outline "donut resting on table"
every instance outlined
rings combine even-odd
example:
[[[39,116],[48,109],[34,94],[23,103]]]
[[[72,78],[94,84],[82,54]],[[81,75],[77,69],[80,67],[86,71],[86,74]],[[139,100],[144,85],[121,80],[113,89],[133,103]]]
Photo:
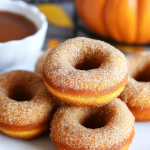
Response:
[[[150,52],[146,51],[144,52],[138,52],[134,54],[127,56],[128,69],[129,75],[130,76],[128,80],[127,84],[124,90],[119,97],[120,97],[120,99],[126,103],[128,107],[135,117],[135,120],[138,121],[150,121]]]
[[[26,139],[30,139],[35,137],[41,134],[49,128],[51,119],[59,104],[54,101],[58,99],[56,98],[50,94],[45,85],[41,77],[35,73],[27,71],[21,71],[17,70],[19,71],[14,71],[3,73],[5,74],[0,75],[0,131],[9,136],[16,138]]]

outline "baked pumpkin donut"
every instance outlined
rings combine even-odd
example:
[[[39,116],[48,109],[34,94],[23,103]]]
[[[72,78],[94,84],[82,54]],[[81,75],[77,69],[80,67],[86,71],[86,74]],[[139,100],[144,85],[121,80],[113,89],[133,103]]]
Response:
[[[0,131],[4,133],[9,136],[16,138],[27,139],[33,138],[41,134],[49,128],[49,125],[53,114],[58,106],[58,104],[54,102],[56,98],[51,95],[44,84],[42,78],[35,73],[27,71],[11,71],[0,75]]]
[[[127,84],[124,90],[119,97],[120,97],[120,99],[126,103],[128,107],[135,117],[136,121],[150,121],[150,52],[146,51],[144,52],[140,52],[127,56],[128,71],[130,76],[128,80]]]
[[[51,132],[50,136],[54,144],[58,150],[85,150],[89,149],[98,150],[127,150],[132,142],[134,135],[134,117],[127,107],[125,103],[120,100],[116,98],[115,100],[107,104],[100,107],[87,107],[75,106],[63,105],[62,107],[58,108],[56,112],[53,117],[51,124]]]
[[[59,44],[60,42],[59,41],[55,39],[51,39],[48,43],[48,50],[47,48],[44,52],[38,59],[35,66],[35,72],[41,75],[42,75],[43,71],[43,66],[45,59],[47,55],[51,49],[53,47]]]
[[[43,66],[45,59],[47,55],[51,49],[46,49],[48,50],[45,50],[43,54],[39,57],[35,65],[35,72],[41,75],[42,75],[43,71]]]
[[[55,96],[61,100],[65,102],[73,105],[92,106],[99,106],[107,103],[111,101],[115,98],[121,93],[125,86],[127,81],[128,76],[126,60],[124,55],[120,51],[108,44],[104,42],[87,38],[79,37],[72,39],[68,40],[65,42],[60,44],[52,49],[46,58],[44,63],[43,76],[44,81],[49,91]]]

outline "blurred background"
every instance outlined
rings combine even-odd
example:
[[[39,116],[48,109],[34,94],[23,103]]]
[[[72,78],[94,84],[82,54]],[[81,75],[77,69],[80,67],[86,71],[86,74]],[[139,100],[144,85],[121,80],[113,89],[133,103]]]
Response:
[[[118,48],[126,54],[127,53],[138,51],[142,51],[149,48],[150,36],[150,28],[149,30],[150,22],[150,1],[148,0],[141,2],[137,0],[126,0],[123,2],[116,0],[114,3],[110,0],[100,0],[102,1],[96,0],[95,1],[89,0],[49,0],[23,0],[30,4],[36,5],[46,16],[49,22],[47,34],[43,49],[46,49],[48,44],[49,40],[54,38],[59,40],[61,43],[67,39],[72,38],[77,36],[81,36],[88,37],[105,41],[113,45]],[[55,9],[51,8],[55,4]]]
[[[27,4],[32,4],[38,7],[45,14],[48,19],[49,24],[46,39],[44,43],[43,49],[47,48],[48,41],[53,38],[55,38],[62,42],[67,39],[78,36],[83,36],[102,40],[107,42],[115,46],[120,49],[124,52],[140,51],[139,46],[149,47],[150,39],[150,28],[149,30],[150,22],[150,1],[148,0],[141,1],[135,0],[126,0],[122,1],[116,0],[114,2],[110,0],[93,0],[95,1],[89,0],[21,0],[29,3]],[[52,6],[56,6],[55,8]]]
[[[58,43],[63,42],[68,39],[80,36],[87,37],[104,41],[114,46],[120,50],[125,54],[129,54],[135,52],[149,50],[150,44],[150,0],[146,0],[142,1],[138,0],[125,0],[121,1],[117,0],[114,1],[110,0],[53,0],[20,0],[35,6],[45,15],[48,22],[48,28],[46,34],[46,38],[42,40],[44,40],[44,45],[42,42],[42,48],[36,44],[27,44],[29,45],[37,45],[37,49],[43,50],[43,51],[49,48],[52,40],[54,39],[58,41]],[[5,68],[11,67],[13,63],[17,60],[16,56],[20,57],[17,50],[14,52],[11,51],[10,55],[14,54],[15,61],[13,60],[7,64]],[[4,51],[1,50],[0,56],[0,63],[1,65],[0,70],[4,70],[2,64],[5,60],[5,56],[9,57],[7,53],[4,55]],[[3,49],[3,45],[6,43],[0,43],[0,49]],[[8,1],[19,1],[17,0],[5,0]],[[30,15],[28,11],[24,14]],[[30,54],[25,51],[26,55]],[[16,62],[17,66],[20,63]],[[30,19],[34,21],[34,18]],[[29,48],[24,48],[25,50]],[[34,51],[31,55],[33,55]]]
[[[31,4],[35,5],[39,7],[45,5],[45,9],[43,6],[42,10],[47,9],[46,6],[46,5],[49,6],[49,10],[51,9],[51,5],[55,5],[59,7],[55,7],[55,11],[54,9],[53,14],[47,13],[45,13],[45,14],[47,18],[53,16],[54,20],[50,21],[48,21],[48,29],[45,41],[43,48],[44,49],[46,49],[48,44],[49,40],[54,39],[56,39],[60,41],[61,42],[65,41],[67,39],[75,37],[77,33],[76,32],[75,26],[74,24],[77,16],[76,15],[76,10],[74,0],[23,0],[26,2],[30,4]],[[57,23],[56,23],[59,18],[60,18],[64,17],[65,18],[61,20],[63,20],[65,25],[63,25],[62,26],[61,21]],[[68,18],[73,24],[73,26],[68,27],[68,22],[66,18]],[[60,11],[60,13],[55,18],[56,14],[54,13],[58,11]],[[59,10],[61,9],[65,12],[65,16],[63,16],[62,11]]]

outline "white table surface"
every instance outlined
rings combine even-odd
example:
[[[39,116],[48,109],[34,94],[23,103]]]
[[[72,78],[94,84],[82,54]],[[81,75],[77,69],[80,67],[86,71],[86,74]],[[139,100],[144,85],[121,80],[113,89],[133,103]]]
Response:
[[[30,140],[24,140],[12,138],[5,135],[1,132],[0,133],[0,150],[56,150],[51,140],[49,135],[49,131],[47,131],[47,132],[40,136],[34,139]],[[144,122],[146,123],[140,122],[136,122],[135,125],[135,135],[132,143],[130,146],[129,150],[150,150],[150,122]],[[26,61],[24,63],[12,68],[10,68],[4,71],[3,72],[11,70],[20,69],[24,70],[28,70],[32,71],[34,70],[34,66],[37,59],[41,54],[40,52],[39,54],[36,54],[33,58],[33,56],[31,57]],[[2,71],[0,72],[1,74],[2,72]]]

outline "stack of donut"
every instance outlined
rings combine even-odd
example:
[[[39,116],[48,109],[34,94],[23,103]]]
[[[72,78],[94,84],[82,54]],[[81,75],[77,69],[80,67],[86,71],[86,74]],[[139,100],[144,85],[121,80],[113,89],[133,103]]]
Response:
[[[57,110],[53,117],[51,124],[51,139],[58,150],[77,150],[85,149],[110,150],[114,149],[119,150],[127,150],[134,136],[134,117],[124,102],[117,98],[123,90],[128,80],[128,75],[126,59],[124,55],[118,50],[108,44],[101,41],[87,38],[78,37],[73,39],[68,40],[51,49],[45,60],[43,68],[43,79],[50,93],[66,104],[57,109]]]
[[[8,72],[0,75],[0,131],[12,137],[26,139],[31,139],[41,134],[49,128],[51,121],[51,138],[58,150],[79,150],[83,149],[112,150],[127,150],[134,136],[134,117],[124,102],[117,98],[124,89],[128,79],[128,72],[126,58],[120,51],[104,42],[87,38],[78,37],[73,39],[68,40],[56,46],[44,54],[42,60],[44,63],[42,70],[43,74],[43,78],[37,73],[22,70]],[[148,109],[145,107],[144,111]]]

